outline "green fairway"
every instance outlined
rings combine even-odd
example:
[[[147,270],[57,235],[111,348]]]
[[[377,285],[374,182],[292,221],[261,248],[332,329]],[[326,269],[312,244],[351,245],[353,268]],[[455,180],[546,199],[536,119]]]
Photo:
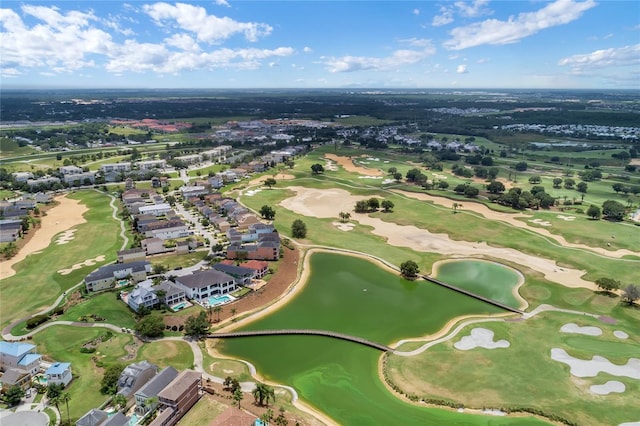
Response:
[[[436,278],[444,282],[472,292],[479,295],[498,301],[515,308],[521,307],[521,303],[514,294],[514,289],[521,279],[518,272],[497,263],[473,260],[455,260],[440,263],[437,269]]]
[[[247,330],[256,329],[297,328],[328,329],[387,343],[406,337],[415,337],[435,332],[453,317],[468,314],[486,314],[500,312],[497,308],[423,281],[411,282],[383,270],[366,260],[333,254],[319,253],[311,257],[311,277],[302,292],[289,304],[265,318],[242,328]],[[222,342],[225,353],[249,360],[255,364],[261,374],[274,381],[293,385],[302,397],[342,424],[434,424],[453,423],[476,424],[510,424],[507,420],[461,414],[439,409],[420,407],[403,402],[385,389],[376,372],[380,352],[371,348],[348,342],[317,336],[278,336],[226,340]],[[519,418],[519,424],[537,424],[543,422]]]
[[[29,256],[15,266],[17,273],[11,277],[0,281],[0,325],[4,326],[13,321],[34,313],[53,302],[57,296],[79,282],[90,272],[99,266],[114,260],[117,250],[121,248],[122,241],[119,235],[120,230],[119,223],[112,218],[112,210],[109,205],[110,199],[104,194],[90,189],[69,194],[70,198],[78,199],[90,209],[83,215],[87,222],[75,227],[77,231],[73,240],[63,246],[53,243],[43,251]],[[66,275],[61,275],[57,271],[99,256],[105,254],[106,260],[91,266],[85,266]]]
[[[453,339],[432,347],[421,354],[410,357],[390,355],[387,368],[391,381],[403,389],[424,397],[439,398],[476,407],[528,407],[563,417],[579,424],[616,424],[637,420],[640,416],[640,408],[635,401],[640,384],[638,380],[601,373],[596,377],[577,378],[572,376],[567,365],[550,359],[551,348],[563,348],[573,357],[589,361],[595,355],[603,356],[618,365],[626,364],[629,358],[640,354],[640,342],[637,335],[624,341],[612,336],[613,330],[622,330],[632,335],[638,323],[623,321],[613,326],[588,317],[549,312],[522,322],[475,324],[467,327]],[[468,334],[473,327],[483,327],[495,332],[494,340],[504,339],[511,343],[508,348],[490,350],[479,348],[466,351],[455,349],[453,344]],[[590,393],[589,386],[616,379],[627,385],[624,393],[603,396]],[[562,325],[571,322],[583,326],[596,326],[603,330],[602,336],[587,336],[559,332]]]
[[[104,329],[94,328],[84,328],[64,326],[54,326],[44,330],[33,337],[33,343],[37,345],[38,351],[59,362],[71,362],[71,367],[74,378],[68,389],[72,398],[69,404],[72,420],[77,419],[91,409],[100,406],[108,397],[99,393],[100,383],[102,376],[102,369],[96,366],[92,358],[96,359],[105,364],[123,362],[120,358],[126,355],[125,346],[133,343],[133,337],[129,335],[114,333],[110,339],[103,342],[101,337],[107,335],[108,331]],[[82,345],[91,341],[97,341],[96,350],[93,354],[86,354],[79,352]]]

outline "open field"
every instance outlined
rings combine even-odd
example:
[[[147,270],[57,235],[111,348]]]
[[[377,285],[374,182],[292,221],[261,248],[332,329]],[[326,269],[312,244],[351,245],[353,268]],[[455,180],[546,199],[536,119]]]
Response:
[[[634,396],[640,389],[640,381],[631,378],[601,374],[596,377],[579,379],[571,375],[567,366],[550,358],[551,348],[566,348],[571,355],[580,359],[590,359],[595,355],[601,355],[618,365],[625,364],[629,358],[640,353],[640,337],[636,334],[623,341],[613,335],[614,329],[629,332],[636,328],[630,323],[606,324],[593,318],[549,312],[522,322],[501,323],[491,322],[467,327],[453,339],[432,347],[421,354],[410,357],[390,355],[387,361],[389,379],[407,393],[435,399],[443,399],[473,407],[530,407],[569,419],[579,424],[603,424],[617,424],[640,419],[640,410],[633,402]],[[504,339],[510,343],[510,347],[490,350],[480,348],[464,351],[455,349],[454,344],[472,328],[479,326],[495,331],[495,340]],[[589,386],[605,382],[611,377],[626,384],[626,390],[621,394],[604,398],[589,391]],[[570,322],[597,327],[605,332],[602,336],[593,337],[562,333],[559,328]]]
[[[73,384],[68,388],[72,399],[69,403],[72,419],[77,419],[91,409],[100,405],[108,398],[99,392],[101,379],[103,372],[102,368],[96,366],[92,360],[94,356],[105,364],[124,362],[123,358],[127,353],[124,347],[133,343],[133,336],[116,333],[108,340],[97,344],[95,354],[85,354],[78,352],[83,344],[96,340],[107,333],[106,329],[72,327],[68,326],[54,326],[44,330],[33,337],[33,343],[37,345],[38,352],[47,354],[51,359],[58,361],[71,362],[74,375]]]
[[[100,265],[114,260],[116,253],[121,247],[122,242],[119,236],[120,227],[117,221],[112,218],[112,210],[109,204],[110,199],[104,194],[96,191],[80,191],[67,195],[71,199],[76,200],[89,209],[82,215],[86,222],[76,225],[75,238],[64,245],[62,251],[56,243],[47,244],[38,254],[33,254],[15,265],[16,274],[0,281],[0,291],[2,295],[0,302],[1,323],[3,327],[11,322],[36,312],[54,302],[55,298],[81,281],[85,275]],[[105,260],[90,266],[85,266],[65,275],[55,272],[92,258],[105,254]]]

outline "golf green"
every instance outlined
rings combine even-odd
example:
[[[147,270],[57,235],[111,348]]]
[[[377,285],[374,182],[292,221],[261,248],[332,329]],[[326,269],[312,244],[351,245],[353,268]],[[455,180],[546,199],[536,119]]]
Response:
[[[474,293],[503,303],[514,308],[520,308],[521,304],[514,294],[514,289],[522,279],[521,273],[501,264],[493,262],[478,260],[452,260],[440,263],[437,268],[435,276],[439,280],[444,282]]]
[[[317,253],[310,258],[311,270],[310,278],[302,291],[286,306],[266,317],[244,327],[244,330],[279,329],[288,328],[331,330],[366,338],[385,345],[404,338],[433,334],[454,317],[471,314],[492,314],[500,312],[498,308],[424,281],[408,281],[363,259],[335,254]],[[507,419],[466,414],[407,404],[388,391],[378,377],[378,362],[382,352],[355,343],[319,336],[264,336],[260,337],[229,339],[221,343],[222,353],[252,362],[261,374],[272,381],[293,386],[302,398],[343,425],[393,424],[508,424]],[[519,424],[545,424],[533,418],[518,418]]]

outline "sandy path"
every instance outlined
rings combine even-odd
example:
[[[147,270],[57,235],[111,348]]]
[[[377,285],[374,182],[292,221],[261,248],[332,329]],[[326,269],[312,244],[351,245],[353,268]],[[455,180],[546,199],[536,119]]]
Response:
[[[386,174],[378,169],[368,168],[357,166],[353,163],[352,159],[348,157],[344,157],[333,154],[325,154],[324,157],[330,160],[334,161],[345,169],[346,171],[358,173],[363,175],[374,176],[382,176]]]
[[[417,251],[434,252],[449,256],[453,258],[490,256],[497,259],[501,259],[525,266],[542,273],[548,280],[559,283],[568,287],[580,287],[596,290],[595,284],[581,278],[586,272],[575,269],[559,267],[553,260],[541,258],[509,248],[488,246],[485,242],[479,243],[451,240],[447,234],[436,234],[411,225],[403,226],[393,223],[388,223],[364,214],[353,215],[352,219],[373,228],[372,234],[385,238],[387,243],[399,247],[407,247]],[[346,190],[335,188],[327,190],[314,189],[294,186],[287,188],[296,193],[296,196],[283,200],[280,205],[301,215],[323,218],[337,218],[340,211],[351,211],[356,201],[367,198],[353,196]]]
[[[75,226],[87,222],[82,215],[88,210],[86,206],[82,204],[77,200],[67,198],[66,194],[55,198],[59,204],[48,210],[46,216],[41,216],[41,226],[35,230],[31,230],[28,232],[36,232],[33,236],[19,251],[13,258],[0,262],[0,279],[4,279],[13,276],[16,272],[13,268],[14,265],[23,260],[29,255],[47,248],[50,244],[54,236]]]
[[[568,242],[563,236],[551,233],[548,229],[528,226],[526,223],[516,219],[531,217],[523,213],[504,213],[495,211],[480,203],[470,201],[464,204],[462,210],[471,211],[481,215],[490,220],[495,220],[503,222],[515,227],[527,230],[536,233],[553,240],[562,246],[587,250],[592,251],[603,256],[617,258],[621,258],[626,255],[640,256],[640,252],[636,252],[625,249],[619,249],[614,251],[603,248]],[[407,197],[423,201],[428,201],[451,210],[454,201],[443,197],[438,197],[423,193],[417,193],[399,190],[393,190],[391,191]]]

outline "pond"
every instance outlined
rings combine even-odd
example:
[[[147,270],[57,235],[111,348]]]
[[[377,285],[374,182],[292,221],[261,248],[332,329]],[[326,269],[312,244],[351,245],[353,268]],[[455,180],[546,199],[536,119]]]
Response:
[[[431,334],[442,328],[450,319],[463,315],[476,314],[493,314],[501,312],[498,308],[425,281],[408,281],[361,258],[327,253],[316,253],[310,258],[311,272],[307,285],[285,307],[241,329],[246,330],[281,329],[324,329],[357,336],[388,345],[401,339]],[[387,390],[378,375],[378,362],[383,353],[378,350],[350,342],[319,336],[262,336],[221,341],[217,347],[225,354],[252,362],[260,374],[275,382],[293,386],[301,398],[343,425],[414,424],[508,424],[508,419],[464,414],[440,409],[415,406],[404,402]],[[519,424],[545,424],[533,419],[519,418]]]
[[[511,268],[495,262],[465,259],[466,260],[448,260],[437,264],[435,268],[435,277],[439,280],[474,293],[503,303],[514,308],[520,308],[522,304],[520,299],[514,294],[514,290],[523,280],[522,274]]]

